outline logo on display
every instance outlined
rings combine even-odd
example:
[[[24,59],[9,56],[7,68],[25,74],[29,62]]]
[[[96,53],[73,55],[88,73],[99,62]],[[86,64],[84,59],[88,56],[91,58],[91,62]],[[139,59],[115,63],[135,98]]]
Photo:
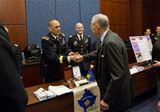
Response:
[[[84,92],[83,97],[79,100],[78,101],[78,102],[81,108],[82,107],[84,111],[84,112],[88,112],[87,111],[88,108],[94,106],[92,105],[96,103],[95,102],[97,96],[96,96],[89,90],[85,89]]]

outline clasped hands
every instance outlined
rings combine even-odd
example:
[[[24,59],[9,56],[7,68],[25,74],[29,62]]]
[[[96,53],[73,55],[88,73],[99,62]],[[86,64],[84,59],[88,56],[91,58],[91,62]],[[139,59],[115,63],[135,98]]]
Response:
[[[78,63],[83,61],[84,59],[82,55],[80,54],[78,53],[80,52],[70,52],[69,55],[68,55],[71,61],[74,61]]]

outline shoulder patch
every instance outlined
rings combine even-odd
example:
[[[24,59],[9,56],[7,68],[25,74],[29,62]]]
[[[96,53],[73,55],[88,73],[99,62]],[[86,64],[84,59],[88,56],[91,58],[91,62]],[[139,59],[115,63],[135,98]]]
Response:
[[[71,35],[68,37],[71,38],[73,36]]]
[[[45,36],[41,38],[44,40],[49,40],[49,38]]]
[[[63,33],[60,34],[65,37],[65,34]]]

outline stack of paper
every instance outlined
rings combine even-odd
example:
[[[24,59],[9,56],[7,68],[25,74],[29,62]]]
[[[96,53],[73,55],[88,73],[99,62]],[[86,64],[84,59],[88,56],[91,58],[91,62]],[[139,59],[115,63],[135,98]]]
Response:
[[[48,88],[48,90],[57,95],[57,96],[67,93],[71,92],[71,90],[65,86],[64,85],[56,86],[51,86],[51,84]]]
[[[38,89],[38,90],[34,92],[34,95],[37,97],[39,101],[41,101],[55,97],[56,97],[56,95],[50,91],[48,91],[42,88]]]
[[[39,88],[38,90],[34,92],[34,94],[38,99],[40,101],[52,98],[63,94],[71,92],[71,90],[65,86],[64,85],[56,86],[51,86],[51,84],[48,88],[48,90],[42,89],[44,88]]]
[[[131,75],[144,70],[144,67],[142,66],[132,66],[132,68],[130,68],[130,73]]]

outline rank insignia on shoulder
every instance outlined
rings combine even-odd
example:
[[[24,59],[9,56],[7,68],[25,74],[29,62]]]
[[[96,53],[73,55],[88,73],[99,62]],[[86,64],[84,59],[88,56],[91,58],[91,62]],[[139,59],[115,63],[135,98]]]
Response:
[[[60,33],[60,36],[61,34],[64,38],[65,36],[65,34],[64,33]]]
[[[84,43],[88,43],[88,39],[87,37]]]
[[[49,38],[44,36],[44,37],[41,38],[44,40],[49,40]]]
[[[71,38],[73,36],[71,35],[68,37]]]

